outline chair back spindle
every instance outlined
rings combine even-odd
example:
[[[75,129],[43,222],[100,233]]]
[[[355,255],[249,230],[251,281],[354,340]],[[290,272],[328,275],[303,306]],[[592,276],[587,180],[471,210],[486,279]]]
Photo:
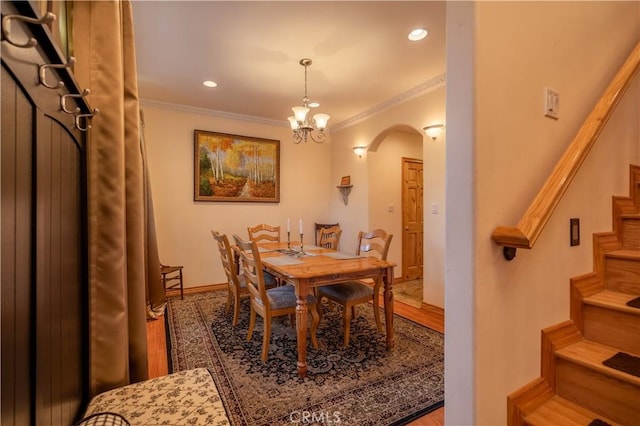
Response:
[[[248,291],[246,285],[244,276],[240,273],[238,264],[239,260],[235,253],[235,247],[230,244],[227,236],[211,229],[212,235],[216,241],[220,256],[221,262],[227,278],[227,285],[228,292],[227,303],[225,312],[228,313],[233,302],[234,307],[233,322],[234,326],[238,324],[240,309],[240,302],[243,295],[248,295]]]
[[[382,260],[386,260],[393,235],[391,234],[387,234],[383,229],[375,229],[375,230],[367,232],[360,231],[358,235],[358,243],[356,251],[356,255],[364,255],[377,257]]]
[[[255,240],[245,241],[236,234],[234,234],[234,239],[238,248],[241,258],[242,270],[245,277],[247,286],[252,297],[263,302],[266,310],[270,310],[269,301],[267,295],[263,272],[263,268],[258,248]]]
[[[320,234],[319,239],[318,246],[335,250],[338,250],[339,242],[342,231],[338,225],[334,226],[320,229]]]
[[[263,242],[280,242],[280,226],[273,226],[266,224],[260,224],[253,227],[247,227],[248,232],[249,240],[254,241],[258,243]]]

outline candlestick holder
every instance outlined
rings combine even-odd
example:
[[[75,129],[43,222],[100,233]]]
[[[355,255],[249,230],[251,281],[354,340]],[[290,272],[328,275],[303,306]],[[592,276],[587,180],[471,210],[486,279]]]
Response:
[[[290,241],[290,231],[287,231],[287,249],[291,250]]]
[[[304,254],[303,245],[303,233],[300,233],[300,254]]]

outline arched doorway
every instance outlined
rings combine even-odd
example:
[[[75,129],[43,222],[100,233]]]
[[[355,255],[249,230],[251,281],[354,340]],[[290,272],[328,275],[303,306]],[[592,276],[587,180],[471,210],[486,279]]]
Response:
[[[396,281],[421,280],[423,273],[423,199],[422,195],[423,181],[422,174],[423,134],[411,126],[398,125],[388,128],[376,136],[369,146],[367,157],[368,179],[368,199],[369,223],[371,228],[382,228],[395,235],[388,258],[397,263]],[[421,300],[422,291],[421,286],[415,290],[417,298]]]

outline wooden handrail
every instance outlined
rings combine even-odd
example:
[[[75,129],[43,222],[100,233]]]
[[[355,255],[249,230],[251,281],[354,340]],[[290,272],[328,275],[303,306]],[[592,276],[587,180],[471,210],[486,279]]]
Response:
[[[583,124],[575,137],[563,155],[516,227],[499,226],[492,232],[492,238],[497,244],[505,247],[505,256],[509,260],[515,256],[514,248],[522,248],[531,249],[592,147],[640,67],[640,41],[635,47]]]

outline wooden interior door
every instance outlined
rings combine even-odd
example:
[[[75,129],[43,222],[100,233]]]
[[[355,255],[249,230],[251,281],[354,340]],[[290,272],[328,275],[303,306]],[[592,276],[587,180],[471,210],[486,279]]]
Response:
[[[402,158],[402,276],[404,280],[421,279],[423,276],[423,160],[407,158]]]

